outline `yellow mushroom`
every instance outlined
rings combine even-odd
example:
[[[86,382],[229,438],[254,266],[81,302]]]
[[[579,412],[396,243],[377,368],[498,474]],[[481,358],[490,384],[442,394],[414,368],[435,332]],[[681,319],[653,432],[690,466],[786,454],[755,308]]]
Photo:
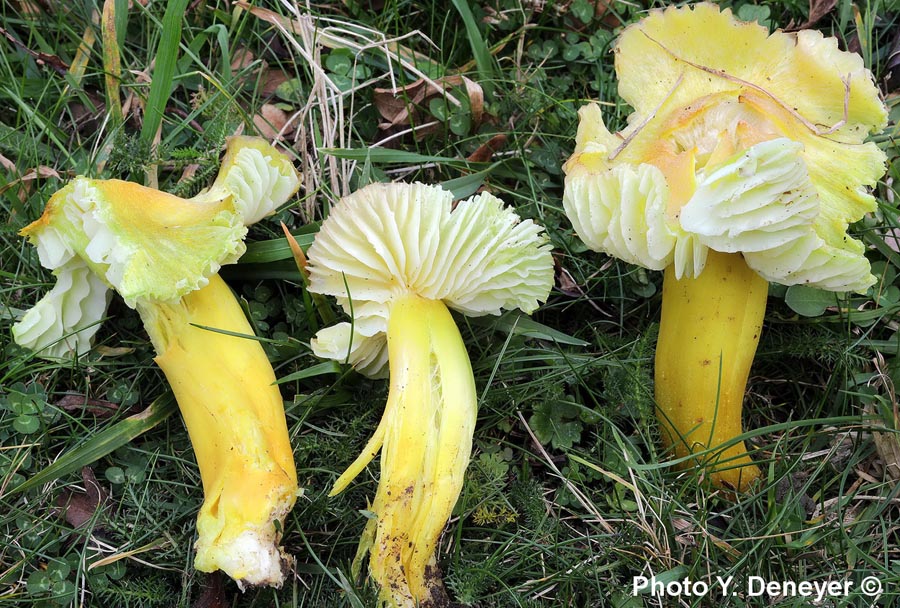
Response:
[[[864,292],[875,282],[861,242],[846,235],[847,226],[875,209],[876,202],[868,191],[885,171],[885,155],[865,137],[884,128],[887,114],[871,76],[858,55],[837,50],[837,41],[814,31],[770,34],[759,24],[741,22],[711,3],[655,11],[623,31],[615,47],[620,96],[635,109],[622,133],[611,134],[605,126],[597,103],[581,108],[575,152],[565,165],[564,210],[588,247],[650,269],[664,270],[662,316],[655,365],[655,394],[664,442],[690,466],[700,466],[715,485],[744,491],[759,474],[740,440],[742,399],[763,322],[768,282],[809,285],[827,290]]]
[[[380,587],[380,602],[393,607],[438,606],[445,594],[434,556],[439,538],[459,495],[470,455],[477,410],[476,387],[464,343],[448,308],[470,315],[500,314],[502,309],[519,308],[530,314],[548,296],[553,280],[553,267],[548,240],[531,220],[521,220],[496,197],[485,193],[459,203],[452,212],[452,194],[438,187],[419,184],[372,184],[343,199],[329,214],[309,251],[310,291],[334,296],[353,320],[321,330],[311,344],[317,356],[350,362],[359,370],[373,377],[384,376],[386,363],[390,372],[390,389],[382,420],[361,454],[336,481],[330,495],[337,495],[381,450],[381,477],[371,509],[376,515],[366,526],[355,567],[368,551],[370,575]]]
[[[221,569],[242,585],[281,585],[287,557],[279,546],[281,525],[299,493],[281,396],[270,364],[233,294],[217,274],[221,265],[235,262],[245,249],[246,226],[271,213],[299,189],[299,177],[288,158],[258,138],[230,138],[219,175],[210,189],[191,199],[184,199],[130,182],[77,177],[51,197],[41,218],[21,231],[37,249],[42,263],[57,275],[57,283],[13,328],[14,340],[48,358],[71,357],[87,351],[106,310],[111,289],[140,314],[183,415],[200,468],[205,499],[199,513],[195,568],[208,572]]]

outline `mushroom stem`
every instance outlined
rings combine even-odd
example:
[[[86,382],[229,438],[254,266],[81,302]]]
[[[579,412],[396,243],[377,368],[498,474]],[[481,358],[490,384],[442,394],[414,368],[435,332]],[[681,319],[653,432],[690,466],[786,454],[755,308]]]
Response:
[[[290,561],[278,544],[284,519],[297,497],[297,480],[281,397],[271,365],[229,287],[215,274],[206,286],[167,303],[141,302],[136,305],[158,354],[155,360],[164,372],[174,392],[199,463],[205,499],[198,516],[195,568],[206,573],[221,569],[241,585],[281,585],[285,563]]]
[[[370,572],[381,588],[382,601],[392,606],[439,606],[446,597],[435,563],[434,555],[440,535],[451,514],[461,490],[471,450],[472,438],[477,415],[477,398],[471,365],[458,328],[444,303],[410,294],[395,299],[391,306],[387,332],[390,372],[390,390],[382,421],[376,434],[359,459],[347,471],[358,472],[377,450],[381,438],[381,478],[371,509],[377,516],[368,523],[362,538],[358,559],[369,550]],[[350,479],[341,478],[335,488],[343,487]]]
[[[710,250],[705,267],[699,277],[676,279],[673,265],[667,268],[664,278],[662,312],[655,363],[655,395],[663,439],[667,446],[673,446],[677,459],[693,454],[697,457],[684,461],[682,467],[696,466],[705,469],[704,474],[714,485],[732,490],[743,491],[761,474],[748,455],[743,441],[733,441],[742,433],[741,410],[747,381],[762,327],[768,289],[768,282],[748,267],[741,254],[722,253]]]

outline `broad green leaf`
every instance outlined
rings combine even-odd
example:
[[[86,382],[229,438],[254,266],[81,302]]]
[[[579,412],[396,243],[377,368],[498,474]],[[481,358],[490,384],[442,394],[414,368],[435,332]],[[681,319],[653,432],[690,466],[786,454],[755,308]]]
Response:
[[[767,5],[743,4],[737,12],[739,18],[744,21],[755,21],[764,26],[768,27],[771,14],[771,10]]]
[[[466,110],[461,110],[452,113],[449,119],[448,124],[451,131],[458,136],[465,136],[471,128],[472,124],[471,118],[469,114]]]
[[[594,3],[587,0],[574,0],[570,6],[571,13],[580,21],[585,24],[589,24],[592,20],[596,9]]]
[[[574,417],[578,417],[577,408],[559,401],[550,403],[546,402],[538,405],[529,420],[529,425],[542,444],[551,444],[554,449],[569,449],[580,440],[583,426],[577,419],[573,420],[572,411],[574,410]]]
[[[353,66],[354,60],[353,54],[346,49],[336,49],[326,56],[326,67],[335,74],[344,76],[348,76]]]
[[[462,176],[441,182],[441,187],[452,192],[455,199],[464,199],[475,194],[482,185],[487,177],[499,163],[496,163],[487,169]]]
[[[785,302],[793,311],[802,316],[813,317],[823,314],[828,307],[836,304],[836,298],[835,293],[803,285],[794,285],[789,287],[785,295]]]
[[[17,417],[13,422],[13,427],[18,433],[25,434],[31,434],[36,432],[40,427],[40,421],[37,416],[25,414]]]

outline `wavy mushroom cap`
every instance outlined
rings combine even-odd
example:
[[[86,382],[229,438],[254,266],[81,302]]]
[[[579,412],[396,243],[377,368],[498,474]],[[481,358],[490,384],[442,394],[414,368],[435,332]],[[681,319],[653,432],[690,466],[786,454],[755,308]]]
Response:
[[[78,258],[73,258],[54,271],[56,282],[51,290],[30,309],[11,330],[16,343],[40,352],[41,356],[59,358],[88,351],[105,315],[111,294],[105,282]]]
[[[127,181],[77,177],[50,198],[42,216],[20,232],[36,247],[42,265],[54,271],[58,284],[12,328],[16,342],[51,357],[63,357],[84,352],[105,312],[109,288],[117,291],[131,308],[141,301],[170,301],[204,286],[222,265],[235,262],[246,249],[243,241],[248,225],[273,212],[299,189],[300,180],[289,159],[262,140],[246,137],[230,138],[219,175],[210,189],[188,200]]]
[[[217,178],[208,191],[191,200],[216,199],[231,196],[236,210],[242,217],[246,227],[273,213],[297,192],[300,186],[300,178],[288,156],[280,152],[263,139],[246,136],[236,136],[228,139],[226,149]]]
[[[382,375],[387,358],[385,336],[392,301],[399,295],[414,293],[424,298],[443,301],[448,307],[473,316],[500,314],[503,309],[518,308],[529,314],[548,297],[553,281],[553,263],[547,236],[530,220],[522,220],[492,194],[483,193],[458,203],[454,210],[452,193],[437,186],[395,183],[370,185],[345,198],[332,209],[309,251],[310,291],[335,296],[345,311],[353,316],[353,327],[347,322],[320,331],[311,344],[319,357],[347,360],[369,375]]]
[[[622,133],[612,134],[605,127],[598,104],[581,108],[575,152],[566,164],[564,207],[577,232],[589,247],[654,270],[674,264],[676,276],[696,277],[704,268],[707,250],[743,253],[748,265],[767,280],[788,285],[802,283],[834,291],[863,291],[874,282],[862,243],[846,235],[847,226],[875,209],[876,203],[867,188],[875,185],[885,168],[885,154],[865,137],[885,127],[887,114],[872,77],[858,55],[839,51],[836,40],[811,31],[769,33],[760,24],[740,22],[713,4],[703,3],[687,7],[652,11],[648,17],[624,30],[615,49],[620,96],[635,109]]]

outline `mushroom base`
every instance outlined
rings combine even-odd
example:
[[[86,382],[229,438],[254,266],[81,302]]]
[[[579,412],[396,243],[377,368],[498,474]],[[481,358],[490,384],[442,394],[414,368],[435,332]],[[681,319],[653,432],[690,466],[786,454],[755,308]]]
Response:
[[[663,442],[672,449],[682,468],[700,468],[702,477],[717,487],[732,491],[745,491],[760,474],[747,453],[744,442],[736,439],[742,434],[741,413],[746,384],[761,332],[769,283],[748,267],[741,254],[727,254],[710,250],[705,268],[699,277],[676,279],[673,267],[667,268],[664,279],[662,313],[655,362],[655,395]]]

